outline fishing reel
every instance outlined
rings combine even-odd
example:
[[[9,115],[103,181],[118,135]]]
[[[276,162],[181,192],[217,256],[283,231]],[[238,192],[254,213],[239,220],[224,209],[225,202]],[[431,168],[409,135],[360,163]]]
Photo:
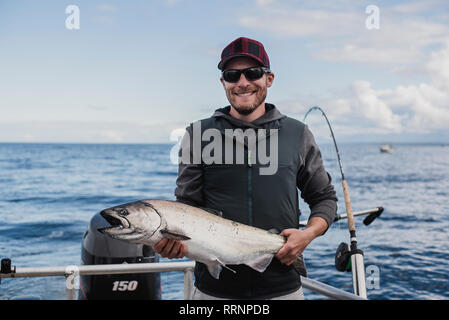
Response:
[[[342,242],[338,247],[336,252],[335,259],[335,266],[338,271],[345,272],[345,271],[350,272],[352,271],[351,264],[351,256],[355,254],[361,254],[363,257],[363,251],[359,249],[351,250],[349,246],[349,245],[344,242]]]
[[[346,272],[351,272],[351,256],[358,253],[363,256],[363,251],[359,249],[351,250],[349,245],[343,242],[341,242],[336,251],[335,258],[335,266],[337,270],[343,272],[348,271]],[[371,224],[374,220],[380,216],[385,209],[382,207],[377,207],[375,211],[371,212],[363,221],[363,224],[367,226]]]

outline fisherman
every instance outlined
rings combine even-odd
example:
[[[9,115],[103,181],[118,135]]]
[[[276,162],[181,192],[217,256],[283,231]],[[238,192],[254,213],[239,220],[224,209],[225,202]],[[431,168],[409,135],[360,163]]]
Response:
[[[206,144],[204,137],[194,134],[195,125],[202,133],[213,128],[229,139],[229,130],[244,132],[263,130],[266,134],[256,144],[266,143],[272,153],[276,150],[276,171],[272,174],[262,174],[260,170],[265,164],[254,153],[248,139],[243,139],[245,163],[230,164],[224,160],[234,159],[235,154],[222,155],[223,161],[211,164],[201,161],[180,161],[175,196],[179,202],[219,211],[224,218],[269,230],[279,230],[287,240],[266,270],[262,274],[244,265],[235,265],[224,268],[218,280],[212,277],[204,264],[197,262],[195,268],[195,286],[192,298],[204,300],[211,299],[284,299],[299,300],[303,299],[300,275],[293,265],[313,239],[324,234],[334,220],[337,208],[337,197],[330,176],[324,169],[320,151],[311,132],[305,124],[283,114],[272,104],[265,102],[267,90],[273,84],[274,74],[271,70],[268,56],[261,42],[242,37],[231,42],[222,52],[218,68],[222,71],[221,81],[230,105],[216,110],[212,117],[201,120],[189,126],[182,142],[189,144],[190,160],[204,155]],[[154,248],[162,257],[175,258],[184,257],[188,250],[188,242],[164,238]],[[299,230],[298,187],[301,192],[301,196],[309,206],[311,211],[306,229]],[[236,140],[239,134],[230,137]],[[276,144],[270,144],[275,139]]]

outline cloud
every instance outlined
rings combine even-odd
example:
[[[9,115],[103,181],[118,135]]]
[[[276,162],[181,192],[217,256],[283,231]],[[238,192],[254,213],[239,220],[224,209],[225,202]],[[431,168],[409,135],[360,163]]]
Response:
[[[370,83],[366,81],[358,81],[353,83],[351,87],[352,91],[352,98],[350,101],[352,110],[356,115],[374,123],[380,128],[383,128],[391,132],[402,132],[401,117],[393,112],[386,102],[379,97],[379,93],[372,89]]]
[[[113,130],[104,130],[106,131],[101,131],[99,134],[99,136],[111,142],[122,142],[125,140],[126,134],[125,132]]]
[[[399,86],[395,89],[390,91],[378,92],[379,98],[386,102],[393,110],[406,116],[405,124],[407,127],[407,131],[418,132],[429,132],[436,129],[447,129],[449,121],[449,41],[444,49],[431,53],[429,61],[426,66],[427,72],[431,80],[429,83],[421,83],[417,85]]]
[[[395,5],[391,8],[396,12],[400,12],[409,14],[414,13],[435,12],[437,8],[439,12],[440,11],[447,7],[447,2],[439,0],[426,0],[425,2],[421,1],[412,1],[405,3]]]
[[[257,29],[271,33],[281,37],[303,37],[320,35],[325,37],[340,36],[346,35],[350,30],[360,19],[353,14],[348,12],[330,12],[322,10],[294,10],[278,8],[279,9],[265,8],[259,15],[255,14],[247,16],[242,16],[238,18],[238,23],[242,26],[251,29]]]
[[[430,54],[429,60],[424,69],[431,80],[427,83],[423,83],[411,85],[400,85],[392,89],[375,89],[369,81],[355,81],[347,87],[337,91],[329,98],[314,101],[313,105],[309,101],[299,102],[286,101],[278,104],[285,106],[286,112],[303,116],[311,106],[320,105],[325,111],[332,124],[339,128],[340,134],[351,135],[359,133],[389,134],[404,133],[429,133],[437,131],[449,133],[449,41],[446,47]],[[320,123],[315,120],[314,125]]]
[[[256,1],[257,9],[249,15],[244,13],[236,18],[238,23],[245,28],[266,32],[283,41],[290,38],[294,41],[299,39],[312,56],[319,60],[338,62],[358,63],[364,66],[378,66],[387,67],[390,72],[407,76],[419,73],[430,80],[418,84],[402,85],[387,89],[374,87],[370,81],[358,80],[331,93],[330,97],[315,99],[306,98],[302,101],[285,101],[281,102],[287,112],[303,116],[310,106],[317,105],[323,106],[334,127],[349,135],[360,133],[385,134],[396,134],[427,133],[441,131],[449,133],[449,26],[447,18],[447,1],[431,0],[424,4],[418,0],[400,4],[389,3],[380,5],[380,29],[368,30],[364,24],[368,16],[365,12],[365,6],[342,0],[329,3],[304,1],[299,9],[288,2]]]
[[[184,0],[166,0],[162,1],[167,5],[169,6],[173,6],[177,4],[178,3],[182,2]]]
[[[104,4],[99,4],[96,8],[99,13],[99,15],[95,15],[92,19],[95,23],[99,23],[100,24],[109,26],[113,24],[114,23],[113,14],[114,13],[118,11],[118,7],[114,5],[110,4],[106,4],[102,3]]]
[[[87,108],[90,109],[98,111],[105,111],[109,109],[107,106],[103,106],[99,105],[88,104]]]
[[[334,61],[355,62],[364,64],[369,63],[394,66],[401,65],[419,64],[424,60],[428,53],[427,48],[431,46],[442,46],[447,39],[449,32],[449,26],[436,23],[430,23],[426,21],[413,21],[399,22],[390,15],[390,23],[383,23],[379,30],[366,30],[360,31],[358,36],[351,37],[341,45],[336,45],[331,48],[324,48],[316,53],[314,57],[330,61]]]
[[[23,141],[28,142],[34,142],[36,140],[34,136],[28,133],[26,133],[23,137]]]
[[[256,5],[259,6],[263,7],[266,6],[270,5],[275,1],[273,0],[256,0]]]
[[[116,12],[118,10],[117,6],[110,4],[101,4],[97,6],[97,10],[101,12],[106,13]]]
[[[369,15],[365,13],[365,7],[361,5],[356,5],[352,2],[340,1],[324,4],[318,2],[304,1],[300,10],[286,2],[257,1],[258,6],[250,15],[242,14],[236,18],[239,25],[252,30],[258,30],[269,33],[278,38],[304,38],[314,58],[336,62],[354,62],[364,64],[370,63],[395,67],[420,63],[427,55],[429,47],[442,47],[449,34],[449,26],[446,19],[440,14],[436,14],[432,12],[446,12],[442,9],[447,8],[447,2],[434,0],[425,3],[419,2],[412,2],[401,5],[379,5],[380,19],[380,29],[367,30],[365,22]]]
[[[432,78],[433,83],[439,88],[444,89],[444,88],[449,89],[449,39],[446,43],[446,49],[436,52],[432,52],[429,63],[428,63],[427,67]]]

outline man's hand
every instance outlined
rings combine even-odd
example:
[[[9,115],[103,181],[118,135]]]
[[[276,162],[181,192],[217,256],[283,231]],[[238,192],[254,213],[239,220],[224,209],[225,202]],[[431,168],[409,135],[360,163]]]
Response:
[[[184,243],[180,241],[172,239],[166,238],[164,238],[158,242],[154,247],[155,251],[161,255],[162,257],[171,259],[176,258],[180,258],[184,257],[187,253],[187,245]]]
[[[281,232],[281,234],[279,235],[287,237],[287,240],[283,247],[279,250],[275,256],[277,258],[284,264],[288,266],[292,264],[304,250],[309,244],[313,239],[309,233],[305,230],[291,229],[286,229]]]
[[[319,217],[314,217],[309,220],[307,228],[303,230],[293,229],[285,229],[279,235],[287,237],[287,240],[282,248],[276,253],[275,257],[279,259],[282,263],[288,266],[292,264],[305,249],[310,243],[313,239],[322,234],[326,231],[328,227],[327,222],[323,218]]]

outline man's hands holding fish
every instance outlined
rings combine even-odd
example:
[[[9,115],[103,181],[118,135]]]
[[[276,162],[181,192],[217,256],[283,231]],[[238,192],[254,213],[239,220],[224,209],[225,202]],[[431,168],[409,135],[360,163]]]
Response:
[[[184,257],[187,253],[187,245],[181,241],[173,239],[165,238],[164,238],[158,242],[155,246],[154,248],[156,252],[162,256],[162,257],[171,259],[176,258],[180,258]]]
[[[279,235],[286,237],[287,240],[282,248],[276,253],[275,257],[280,260],[280,262],[287,265],[291,265],[305,249],[309,245],[312,240],[321,235],[326,231],[328,227],[327,222],[323,219],[319,217],[314,217],[309,220],[307,227],[303,230],[300,230],[292,228],[283,230]]]

